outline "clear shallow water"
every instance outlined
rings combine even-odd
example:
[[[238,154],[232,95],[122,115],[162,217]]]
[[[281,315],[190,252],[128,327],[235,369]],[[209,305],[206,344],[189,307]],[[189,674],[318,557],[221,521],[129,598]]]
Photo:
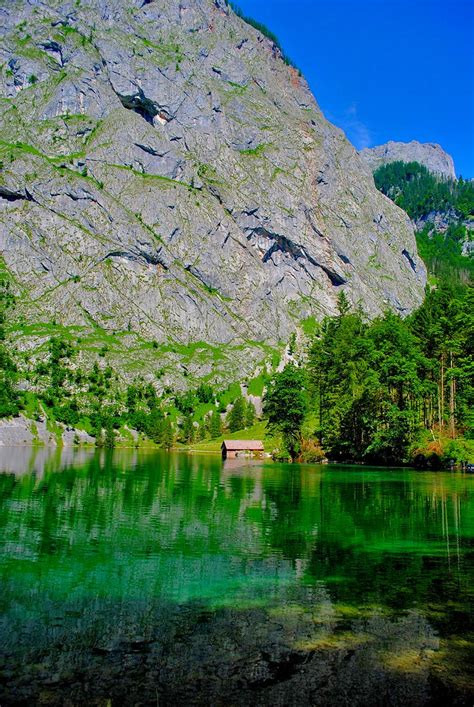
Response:
[[[474,475],[347,467],[280,464],[231,460],[223,464],[219,457],[161,453],[64,451],[0,449],[0,704],[137,705],[252,705],[401,705],[474,704],[474,571]]]

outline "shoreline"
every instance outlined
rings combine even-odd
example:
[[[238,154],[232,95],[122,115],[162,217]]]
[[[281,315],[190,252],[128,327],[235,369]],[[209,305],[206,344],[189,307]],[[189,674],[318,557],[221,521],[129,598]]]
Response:
[[[77,445],[51,444],[32,444],[25,442],[18,444],[6,444],[0,441],[0,463],[5,452],[12,451],[18,452],[20,456],[28,452],[32,454],[44,452],[49,458],[59,453],[73,456],[88,452],[90,456],[101,455],[112,455],[116,452],[183,454],[190,456],[211,456],[215,458],[220,457],[220,452],[213,450],[204,450],[182,447],[175,447],[167,450],[152,444],[135,445],[119,444],[112,448],[100,447],[88,444]],[[442,467],[438,469],[428,468],[418,468],[413,465],[400,462],[399,464],[384,465],[372,463],[349,461],[329,461],[325,462],[305,462],[285,463],[285,466],[312,468],[316,467],[323,468],[345,467],[360,470],[368,469],[382,471],[398,471],[403,470],[421,473],[452,473],[473,474],[473,470],[463,468],[458,465],[454,468]],[[269,462],[282,465],[268,457],[263,458],[245,457],[235,459],[243,464],[247,462],[267,462],[268,467],[272,467]],[[4,473],[1,466],[0,473]]]

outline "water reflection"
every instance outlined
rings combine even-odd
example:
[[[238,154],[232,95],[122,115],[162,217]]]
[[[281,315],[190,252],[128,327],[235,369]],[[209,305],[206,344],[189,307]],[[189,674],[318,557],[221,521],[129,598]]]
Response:
[[[0,453],[0,574],[2,585],[0,703],[49,701],[54,704],[154,703],[169,704],[383,704],[472,703],[471,651],[472,647],[474,508],[471,478],[460,475],[285,465],[253,460],[229,460],[223,465],[220,458],[133,451],[102,454],[80,450],[18,450]]]

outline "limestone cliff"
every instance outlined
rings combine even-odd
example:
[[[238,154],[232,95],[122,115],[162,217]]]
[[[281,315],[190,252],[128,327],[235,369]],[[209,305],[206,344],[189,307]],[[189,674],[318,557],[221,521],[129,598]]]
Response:
[[[448,178],[456,179],[454,164],[452,157],[442,149],[440,145],[432,143],[420,143],[416,141],[412,141],[408,143],[390,141],[386,144],[371,148],[366,148],[360,151],[361,156],[373,171],[383,164],[396,161],[410,162],[415,161],[423,165],[430,171]]]
[[[284,62],[275,44],[237,17],[223,0],[7,0],[0,0],[0,162],[0,251],[19,295],[17,338],[24,348],[38,346],[52,330],[68,331],[93,353],[102,348],[125,374],[159,370],[163,380],[221,372],[247,374],[305,318],[333,313],[341,290],[373,316],[388,306],[404,314],[422,301],[425,274],[408,217],[375,189],[370,169],[340,131],[325,120],[303,77]]]

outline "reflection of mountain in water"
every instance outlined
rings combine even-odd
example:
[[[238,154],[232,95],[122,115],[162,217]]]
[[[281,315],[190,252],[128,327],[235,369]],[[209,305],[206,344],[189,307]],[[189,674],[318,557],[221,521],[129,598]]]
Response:
[[[301,467],[250,460],[230,460],[243,465],[223,464],[219,458],[160,453],[120,452],[112,454],[66,450],[62,460],[40,454],[28,462],[36,473],[0,474],[0,579],[2,586],[0,701],[7,704],[12,693],[19,702],[38,703],[47,691],[53,704],[143,703],[180,704],[356,704],[436,704],[469,699],[468,675],[470,566],[473,544],[468,524],[474,508],[467,479],[459,475]]]
[[[98,452],[83,448],[59,447],[32,447],[28,446],[8,447],[0,447],[0,473],[12,473],[16,475],[21,475],[35,473],[38,478],[42,477],[46,471],[53,471],[73,466],[79,467],[83,465]]]

